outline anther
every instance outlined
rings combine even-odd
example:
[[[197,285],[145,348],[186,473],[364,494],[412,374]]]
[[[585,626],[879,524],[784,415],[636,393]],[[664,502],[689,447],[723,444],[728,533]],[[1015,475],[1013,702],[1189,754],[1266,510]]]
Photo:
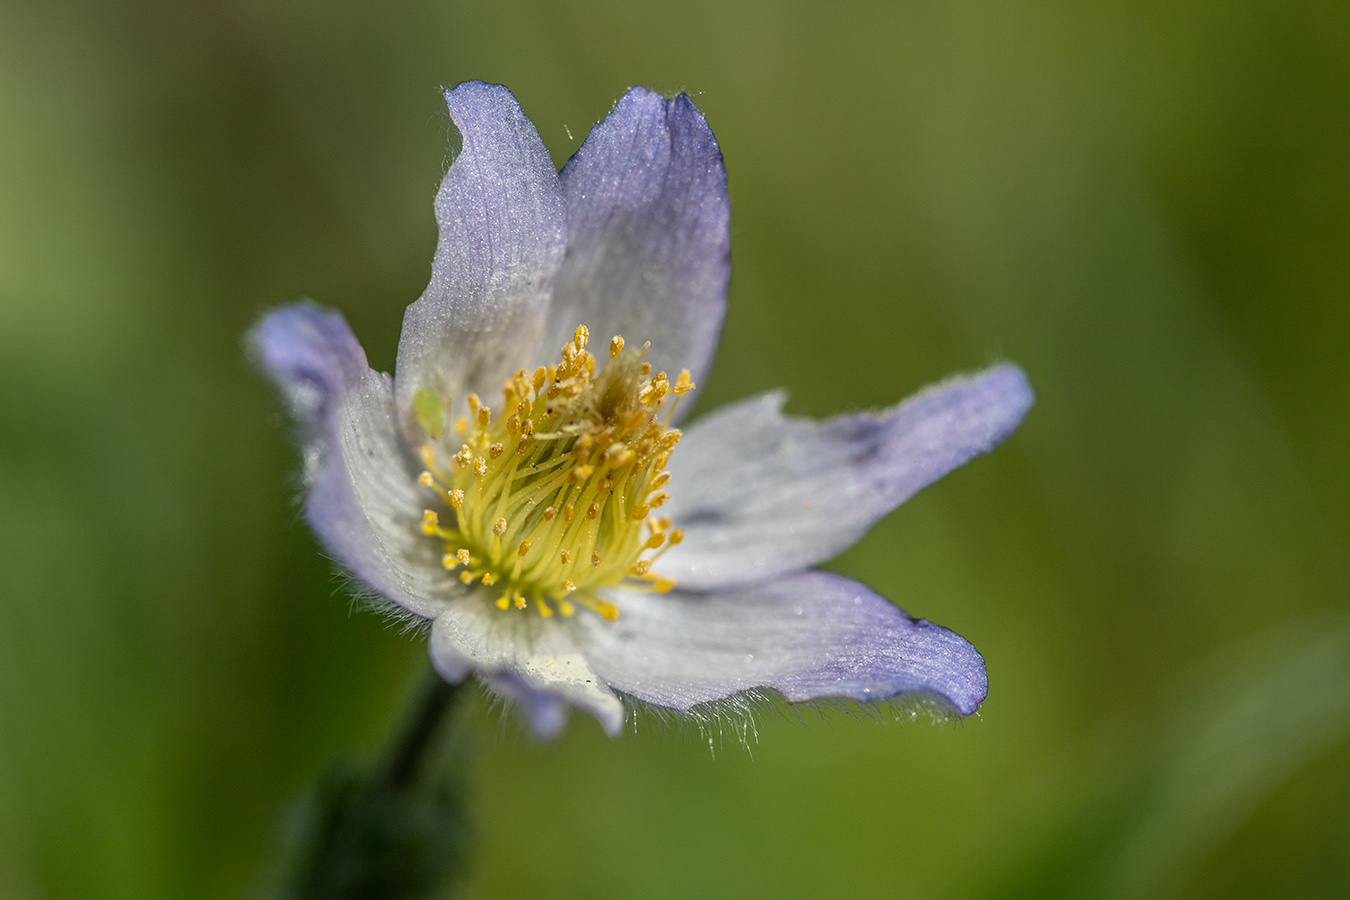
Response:
[[[646,503],[641,503],[633,511],[632,515],[633,519],[638,520],[644,519],[650,511],[650,505]]]
[[[432,474],[428,471],[423,471],[418,477],[418,484],[425,487],[434,487],[435,483],[435,480]]]
[[[543,511],[543,519],[546,521],[550,521],[557,515],[557,511],[556,507],[550,506]]]
[[[564,565],[570,563],[571,559],[571,553],[565,549],[560,552],[560,563]]]
[[[595,608],[603,618],[609,621],[617,620],[619,614],[618,609],[612,605],[603,601],[596,601]]]
[[[435,465],[435,455],[434,450],[430,444],[423,444],[419,451],[419,455],[424,464],[429,468]]]
[[[563,616],[568,617],[572,617],[575,613],[575,607],[569,602],[564,599],[558,599],[556,601]]]
[[[684,535],[683,529],[675,529],[668,534],[668,543],[673,546],[682,542]]]
[[[455,555],[447,553],[442,556],[442,567],[448,570],[454,569],[458,565],[458,561]]]
[[[533,433],[534,428],[532,420],[526,417],[521,423],[521,433],[523,439],[528,439]]]
[[[510,597],[508,594],[504,594],[495,601],[495,605],[502,610],[507,610],[510,606]]]
[[[548,368],[544,366],[540,366],[535,370],[532,382],[533,388],[537,395],[549,378]]]
[[[530,540],[525,540],[520,543],[517,553],[521,557],[526,556],[530,548]]]
[[[571,592],[576,590],[576,586],[573,580],[569,579],[564,579],[564,587],[566,591]]]
[[[593,520],[596,519],[600,511],[600,504],[597,502],[593,502],[589,507],[587,511],[587,517]]]
[[[471,392],[468,397],[468,401],[470,408],[472,414],[476,416],[481,403],[480,399],[476,393]]]
[[[606,452],[604,463],[613,469],[621,468],[629,463],[635,458],[635,453],[624,444],[620,443],[609,448]]]
[[[520,432],[521,420],[519,415],[513,414],[507,421],[507,433],[513,436]]]
[[[458,433],[462,435],[466,434],[468,430],[468,419],[464,416],[458,416],[455,421],[455,427]]]
[[[464,500],[464,491],[459,489],[454,489],[449,492],[449,502],[452,507],[458,509],[462,507]]]
[[[645,377],[651,374],[652,367],[650,363],[645,361],[641,364],[640,369],[641,375]]]
[[[589,465],[581,465],[573,468],[569,475],[569,482],[574,484],[585,479],[589,478],[593,471],[593,467]]]
[[[691,372],[687,369],[683,369],[678,375],[674,386],[672,389],[673,393],[681,394],[693,389],[695,386],[691,378]]]
[[[589,337],[589,330],[583,323],[575,329],[573,342],[578,350],[584,350],[587,345]]]
[[[591,555],[591,563],[592,567],[598,567],[601,562],[601,557],[598,551],[593,551]]]
[[[575,517],[575,507],[570,503],[564,505],[563,512],[565,521],[569,523],[573,521]]]
[[[613,486],[613,478],[607,475],[600,480],[598,486],[598,490],[602,492],[609,492]]]
[[[640,576],[645,575],[650,571],[652,563],[651,560],[643,559],[636,562],[631,568],[632,573]]]
[[[653,490],[658,490],[666,485],[670,480],[671,476],[669,472],[662,471],[652,481],[650,487]]]
[[[645,545],[647,549],[654,549],[660,546],[665,541],[665,535],[659,532],[653,534],[646,540]]]
[[[526,598],[522,595],[518,594],[514,596],[514,606],[518,609],[522,609],[526,608],[527,604]]]
[[[476,457],[473,462],[473,470],[476,475],[481,477],[487,472],[487,460],[482,457]]]
[[[424,534],[431,535],[436,535],[439,525],[437,513],[431,510],[425,510],[423,515],[422,528]]]
[[[477,412],[477,423],[482,428],[487,428],[490,422],[491,414],[490,408],[486,406],[481,406]]]
[[[651,497],[649,503],[652,508],[658,508],[666,503],[670,498],[669,493],[663,491]]]
[[[505,518],[500,517],[495,520],[492,529],[493,533],[498,536],[502,535],[505,531],[507,527],[507,522]]]
[[[456,552],[456,557],[460,564],[465,565],[469,565],[471,557],[469,550],[465,548],[461,548]]]
[[[617,357],[622,350],[624,345],[624,338],[620,335],[614,335],[611,340],[609,350],[611,358]]]
[[[504,448],[502,443],[498,442],[491,445],[489,449],[489,454],[490,458],[495,460],[497,458],[503,453]]]
[[[460,580],[466,585],[470,583],[474,580],[474,574],[467,570],[460,573]]]
[[[497,576],[493,573],[489,572],[484,574],[481,579],[481,583],[488,587],[492,585],[497,581]]]
[[[553,615],[553,611],[542,598],[536,598],[537,600],[538,610],[541,616],[550,617]]]

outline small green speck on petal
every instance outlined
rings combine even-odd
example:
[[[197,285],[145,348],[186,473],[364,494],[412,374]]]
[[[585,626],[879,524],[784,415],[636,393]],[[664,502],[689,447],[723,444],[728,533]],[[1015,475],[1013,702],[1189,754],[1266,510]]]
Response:
[[[416,393],[414,399],[414,411],[419,424],[428,435],[434,438],[440,437],[444,424],[444,415],[440,400],[434,391],[427,388],[420,388]]]

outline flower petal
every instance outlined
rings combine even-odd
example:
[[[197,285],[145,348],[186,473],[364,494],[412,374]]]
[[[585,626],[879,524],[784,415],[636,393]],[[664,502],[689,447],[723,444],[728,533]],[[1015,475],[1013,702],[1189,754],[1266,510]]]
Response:
[[[681,368],[688,368],[697,384],[711,360],[724,314],[729,273],[729,208],[722,154],[703,116],[684,93],[670,100],[635,86],[596,127],[560,174],[568,205],[568,254],[559,272],[544,347],[552,353],[570,338],[577,324],[587,324],[598,342],[620,333],[630,344],[651,341],[650,363],[674,378]]]
[[[474,81],[445,92],[450,115],[463,137],[463,149],[444,178],[434,205],[440,233],[429,286],[405,314],[396,365],[396,396],[400,409],[409,410],[418,388],[428,388],[460,404],[467,389],[495,395],[503,379],[520,367],[531,365],[538,353],[539,340],[548,307],[552,279],[564,254],[566,228],[565,207],[557,172],[536,131],[506,87]]]
[[[704,595],[677,591],[667,594],[627,592],[619,596],[620,617],[611,623],[592,616],[577,619],[585,639],[582,646],[595,669],[613,688],[655,705],[686,711],[693,706],[759,687],[775,688],[793,703],[832,696],[868,702],[907,693],[936,697],[962,715],[972,714],[988,693],[983,659],[965,638],[925,620],[914,620],[863,584],[829,572],[812,571],[771,582]]]
[[[1016,428],[1033,402],[1033,393],[1021,368],[1003,364],[976,375],[953,378],[925,390],[884,413],[840,416],[820,422],[782,415],[782,393],[765,394],[721,409],[691,427],[671,458],[671,500],[666,511],[685,532],[684,541],[661,557],[658,571],[676,579],[682,588],[703,589],[776,577],[827,560],[855,542],[877,519],[941,476],[1000,443]]]
[[[301,430],[307,491],[304,516],[326,549],[348,570],[385,598],[420,616],[432,618],[444,608],[444,587],[434,583],[422,573],[438,571],[436,561],[428,558],[435,543],[418,539],[421,508],[413,473],[397,433],[389,377],[368,368],[365,354],[340,313],[309,304],[293,304],[271,311],[256,327],[250,338],[264,371],[281,389]]]
[[[565,722],[567,706],[574,706],[592,714],[611,737],[619,734],[625,716],[621,701],[604,685],[574,642],[565,624],[539,616],[533,611],[499,610],[480,592],[457,601],[434,621],[429,649],[433,663],[446,680],[457,683],[474,670],[497,689],[521,701],[536,732],[547,737],[557,733]]]

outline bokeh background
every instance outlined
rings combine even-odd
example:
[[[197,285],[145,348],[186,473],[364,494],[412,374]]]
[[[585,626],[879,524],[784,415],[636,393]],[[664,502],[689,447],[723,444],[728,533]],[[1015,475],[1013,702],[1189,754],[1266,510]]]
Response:
[[[305,296],[344,310],[377,368],[392,368],[402,310],[424,287],[436,234],[430,206],[453,136],[437,88],[475,77],[509,84],[560,164],[631,83],[693,94],[721,140],[730,174],[735,269],[726,329],[701,409],[782,384],[794,411],[821,415],[888,404],[944,374],[1010,358],[1028,369],[1040,402],[1008,444],[921,493],[831,565],[970,638],[987,656],[992,692],[979,717],[943,729],[829,712],[766,710],[749,745],[646,718],[617,742],[579,716],[559,742],[540,743],[476,698],[474,897],[1341,897],[1350,893],[1350,306],[1350,5],[1333,0],[738,3],[559,3],[2,0],[0,4],[0,898],[234,898],[255,894],[285,807],[342,750],[377,747],[426,658],[423,643],[352,607],[295,511],[295,455],[270,388],[245,362],[241,336],[264,308]]]

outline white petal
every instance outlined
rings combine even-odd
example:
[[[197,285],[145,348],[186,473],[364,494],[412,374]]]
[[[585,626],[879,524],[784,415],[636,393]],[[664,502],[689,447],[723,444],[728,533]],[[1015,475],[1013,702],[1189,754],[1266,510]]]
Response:
[[[832,697],[871,701],[908,693],[936,699],[963,715],[973,713],[988,692],[983,659],[968,642],[952,632],[925,620],[914,620],[862,584],[832,573],[813,571],[775,581],[711,594],[614,592],[619,618],[611,622],[594,617],[577,618],[583,648],[596,670],[612,687],[649,703],[680,710],[755,688],[774,688],[793,702]]]
[[[421,536],[419,522],[423,506],[412,467],[396,429],[390,379],[369,369],[364,353],[340,313],[308,304],[294,304],[269,312],[251,336],[262,367],[282,390],[301,429],[306,484],[305,517],[327,551],[350,572],[383,597],[420,616],[431,619],[445,607],[446,599],[462,592],[460,585],[445,577],[435,556],[436,544]]]
[[[846,415],[819,422],[782,415],[783,394],[763,395],[720,409],[691,427],[670,458],[671,498],[666,511],[686,537],[659,560],[658,571],[675,578],[682,588],[701,589],[770,578],[827,560],[855,542],[877,519],[944,474],[996,446],[1017,427],[1034,399],[1024,373],[1014,365],[1002,365],[973,376],[953,378],[927,389],[884,413]]]
[[[462,680],[472,669],[495,687],[521,701],[536,731],[546,736],[558,732],[565,720],[566,706],[574,706],[592,714],[612,737],[619,733],[625,713],[621,702],[598,677],[574,642],[566,622],[542,617],[535,610],[497,610],[484,592],[458,600],[434,621],[429,652],[438,671],[450,682]]]
[[[451,117],[463,136],[463,149],[445,177],[434,204],[441,233],[427,290],[405,313],[397,360],[396,398],[402,410],[410,410],[417,389],[428,388],[459,405],[468,389],[491,397],[511,372],[534,363],[549,304],[552,280],[562,258],[565,244],[565,205],[555,169],[537,133],[507,88],[469,81],[445,93]]]
[[[604,346],[614,334],[622,334],[632,347],[651,341],[648,362],[674,379],[682,368],[689,368],[697,385],[711,361],[725,310],[729,271],[729,208],[722,154],[703,116],[685,94],[668,99],[638,86],[629,91],[603,121],[596,126],[560,174],[568,205],[568,254],[557,276],[545,350],[552,353],[571,337],[577,324],[588,324],[603,360]],[[691,407],[690,397],[677,408],[677,416]]]

